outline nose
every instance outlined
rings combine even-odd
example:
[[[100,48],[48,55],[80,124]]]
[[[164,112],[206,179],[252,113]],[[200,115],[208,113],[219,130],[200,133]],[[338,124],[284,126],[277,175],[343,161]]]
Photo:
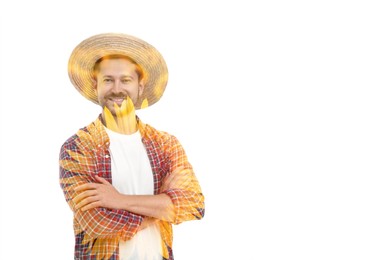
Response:
[[[117,94],[122,92],[121,84],[120,80],[115,80],[112,87],[112,92]]]

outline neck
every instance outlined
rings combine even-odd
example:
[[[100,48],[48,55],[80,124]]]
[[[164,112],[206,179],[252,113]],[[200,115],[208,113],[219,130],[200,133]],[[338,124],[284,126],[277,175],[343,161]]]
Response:
[[[119,116],[113,115],[112,114],[108,115],[103,111],[102,115],[103,123],[106,127],[112,131],[117,132],[121,134],[129,135],[134,133],[138,130],[138,126],[136,117],[135,113],[131,113]]]

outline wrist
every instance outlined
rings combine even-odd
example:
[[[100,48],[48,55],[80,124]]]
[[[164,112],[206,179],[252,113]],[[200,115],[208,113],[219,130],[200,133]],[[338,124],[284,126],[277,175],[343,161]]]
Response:
[[[120,194],[120,200],[119,198],[120,203],[120,207],[122,210],[131,211],[133,210],[131,210],[132,204],[132,199],[135,197],[132,195]]]
[[[127,201],[126,203],[128,195],[123,194],[119,193],[118,192],[117,204],[117,208],[123,210],[128,210],[126,209],[127,205]]]

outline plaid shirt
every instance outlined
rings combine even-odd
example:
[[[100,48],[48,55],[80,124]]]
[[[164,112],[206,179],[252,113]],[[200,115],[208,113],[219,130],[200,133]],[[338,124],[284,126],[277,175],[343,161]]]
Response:
[[[74,258],[78,260],[96,260],[104,259],[115,260],[119,259],[119,240],[130,240],[136,233],[144,217],[125,210],[113,210],[105,208],[96,208],[85,211],[77,210],[72,199],[79,194],[73,189],[83,183],[94,182],[93,175],[97,174],[112,183],[111,170],[111,161],[109,149],[110,141],[102,123],[101,116],[94,122],[80,130],[63,144],[60,154],[60,184],[68,204],[74,213],[75,253]],[[174,206],[174,216],[173,225],[189,220],[200,219],[204,216],[204,199],[201,189],[183,149],[178,140],[173,136],[155,129],[138,120],[138,127],[151,164],[154,182],[154,194],[165,193],[171,198]],[[172,245],[172,223],[160,219],[159,224],[162,242],[163,259],[173,260]],[[184,175],[186,181],[163,191],[161,189],[165,176],[173,173],[179,167],[184,167],[178,174]]]

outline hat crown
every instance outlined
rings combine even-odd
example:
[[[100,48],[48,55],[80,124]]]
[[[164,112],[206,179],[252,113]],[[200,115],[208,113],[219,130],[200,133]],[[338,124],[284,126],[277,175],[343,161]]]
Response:
[[[140,99],[140,104],[135,104],[136,109],[141,108],[141,103],[145,98],[150,106],[155,103],[160,99],[164,92],[168,81],[168,71],[166,63],[163,57],[156,48],[143,40],[130,35],[117,33],[105,33],[92,36],[84,40],[75,47],[69,59],[68,66],[68,74],[71,81],[75,88],[86,98],[99,105],[96,90],[93,85],[94,75],[94,67],[96,62],[104,56],[113,55],[124,55],[135,61],[142,68],[144,75],[144,91]]]

